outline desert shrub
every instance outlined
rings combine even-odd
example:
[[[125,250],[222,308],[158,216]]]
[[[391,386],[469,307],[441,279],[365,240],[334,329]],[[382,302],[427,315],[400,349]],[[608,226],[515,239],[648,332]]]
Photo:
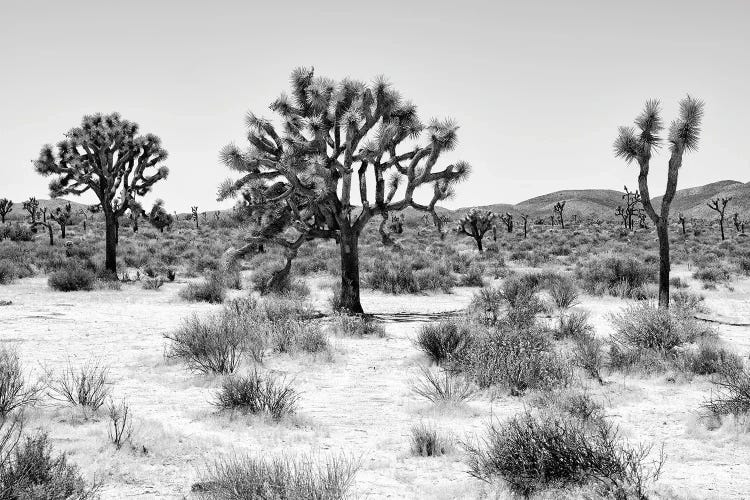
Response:
[[[593,327],[589,324],[589,314],[585,311],[574,311],[560,315],[557,328],[554,332],[556,339],[560,339],[569,338],[576,339],[589,334],[593,331]]]
[[[190,283],[183,289],[179,293],[180,297],[186,300],[193,302],[221,303],[225,300],[226,288],[223,276],[219,273],[212,273],[200,282],[196,283]]]
[[[65,500],[72,499],[81,500],[95,497],[97,486],[87,484],[76,465],[69,463],[65,452],[53,457],[53,450],[45,432],[27,438],[18,444],[4,463],[0,463],[0,497],[9,500],[43,499],[54,500]]]
[[[467,347],[470,341],[470,332],[465,322],[461,322],[457,320],[445,320],[435,323],[424,324],[420,329],[416,341],[417,346],[434,362],[439,365],[443,362],[450,359]]]
[[[444,403],[455,404],[464,402],[473,399],[477,393],[476,387],[468,380],[463,376],[452,373],[447,370],[436,370],[434,371],[424,367],[420,367],[422,378],[416,381],[412,388],[416,394],[434,403]]]
[[[148,278],[144,279],[142,284],[142,288],[148,290],[158,290],[162,286],[164,282],[161,277],[157,277],[153,278]]]
[[[332,294],[329,298],[328,302],[333,312],[337,312],[341,311],[342,307],[341,300],[341,283],[337,281],[337,282],[333,284],[331,288],[332,290]]]
[[[336,334],[347,336],[359,337],[370,336],[385,337],[386,333],[384,327],[373,319],[362,315],[334,314],[331,320],[331,327]]]
[[[645,464],[652,448],[644,446],[631,447],[620,439],[617,429],[603,419],[598,419],[587,421],[557,412],[538,412],[527,411],[502,423],[493,423],[488,427],[487,435],[481,443],[467,446],[469,457],[468,463],[471,475],[485,481],[500,479],[504,480],[512,492],[527,498],[533,493],[550,488],[581,486],[593,483],[604,491],[605,495],[617,498],[645,498],[645,491],[651,481],[658,478],[661,468],[661,459],[650,468]]]
[[[48,386],[48,394],[52,399],[95,411],[103,406],[109,395],[109,368],[103,365],[99,361],[91,360],[75,368],[69,359],[65,369],[58,376],[50,375]]]
[[[0,347],[0,420],[4,420],[13,412],[17,410],[21,410],[28,405],[36,403],[39,399],[40,387],[29,383],[24,376],[17,353],[13,350],[4,347]]]
[[[34,237],[34,233],[30,228],[26,226],[22,226],[17,223],[6,227],[8,227],[5,237],[14,242],[28,242],[32,241]]]
[[[438,456],[445,455],[449,450],[449,441],[439,433],[439,432],[434,426],[423,423],[411,427],[410,438],[410,450],[413,455],[427,457]]]
[[[646,304],[626,308],[623,312],[610,316],[613,327],[611,357],[612,365],[618,368],[626,368],[637,365],[650,370],[658,370],[665,365],[659,361],[672,361],[676,358],[679,347],[686,343],[694,342],[701,338],[715,335],[712,330],[701,325],[691,315],[684,315],[651,305]]]
[[[455,279],[447,266],[441,263],[434,263],[422,268],[414,269],[415,265],[419,267],[418,263],[405,259],[399,259],[389,264],[382,262],[365,275],[365,283],[372,289],[394,294],[415,293],[428,290],[441,290],[449,293],[451,289],[456,284]]]
[[[727,415],[731,415],[738,416],[747,414],[750,410],[750,371],[745,367],[738,368],[733,366],[727,366],[720,371],[717,377],[712,380],[714,388],[709,399],[703,403],[703,408],[716,417]]]
[[[505,386],[512,395],[520,395],[528,389],[546,389],[569,384],[572,375],[569,363],[553,351],[552,344],[543,331],[537,328],[521,329],[511,326],[503,325],[499,328],[487,329],[476,334],[462,357],[456,360],[455,367],[461,371],[482,388],[498,385]]]
[[[59,291],[66,292],[84,290],[89,291],[94,289],[95,277],[94,273],[75,264],[71,264],[54,272],[49,276],[48,281],[50,288]]]
[[[472,287],[482,287],[484,284],[483,275],[484,271],[484,267],[477,263],[472,263],[467,270],[465,274],[461,276],[460,282],[461,286]]]
[[[257,291],[262,295],[274,294],[285,295],[295,295],[301,297],[305,297],[309,295],[310,291],[303,281],[292,278],[291,273],[284,276],[283,279],[279,280],[272,286],[271,280],[273,275],[278,269],[272,266],[262,266],[253,271],[252,279],[253,289]]]
[[[742,368],[743,362],[741,357],[720,344],[717,339],[700,339],[694,349],[688,349],[682,352],[681,357],[681,365],[684,370],[699,375],[707,375],[719,373],[723,370],[738,370]]]
[[[579,294],[578,289],[573,281],[568,278],[554,280],[549,287],[549,292],[556,306],[560,309],[565,309],[569,308],[577,303]]]
[[[646,283],[655,281],[656,268],[630,256],[625,257],[610,255],[608,256],[596,256],[578,265],[576,269],[576,275],[587,292],[595,294],[609,293],[615,295],[630,296],[631,292]]]
[[[495,325],[501,316],[501,308],[505,300],[502,289],[497,287],[483,287],[473,295],[469,309],[470,313],[482,323],[486,325]]]
[[[580,368],[590,376],[601,384],[604,383],[602,374],[602,370],[606,367],[607,363],[605,352],[605,342],[601,339],[596,337],[591,333],[588,333],[574,338],[575,348],[572,354],[571,360],[574,365]]]
[[[731,271],[720,264],[712,264],[706,267],[701,267],[693,273],[693,277],[701,281],[705,284],[715,284],[725,282],[731,280]]]
[[[287,415],[294,413],[300,396],[285,380],[276,378],[268,374],[263,374],[255,370],[247,376],[228,377],[224,380],[220,389],[215,395],[214,405],[220,410],[234,410],[254,414],[265,413],[276,421]]]
[[[312,354],[329,351],[331,346],[329,341],[323,330],[316,325],[315,327],[304,329],[301,333],[297,340],[299,347],[304,351]]]
[[[301,457],[293,458],[282,456],[268,458],[235,456],[218,460],[209,466],[205,479],[193,485],[193,491],[202,492],[211,498],[231,499],[235,500],[248,499],[267,499],[290,500],[294,499],[317,500],[344,500],[358,468],[358,464],[345,457],[330,458],[324,463],[319,463],[310,457]]]
[[[26,264],[17,261],[2,259],[0,259],[0,285],[8,284],[17,279],[25,278],[33,275],[31,268]]]
[[[529,400],[531,406],[546,409],[556,410],[579,419],[584,422],[588,422],[605,418],[604,407],[587,392],[583,392],[579,390],[563,389],[564,390],[542,391],[537,393],[536,397]]]
[[[675,310],[680,312],[680,314],[689,315],[704,311],[702,303],[706,298],[702,295],[698,295],[686,290],[678,290],[670,293],[670,298],[672,306]]]
[[[750,274],[750,256],[746,255],[744,256],[740,256],[737,263],[740,271],[741,272],[745,274]]]
[[[669,282],[671,287],[675,288],[676,289],[688,288],[689,287],[688,283],[684,280],[677,276],[675,276],[670,278]]]
[[[110,399],[108,406],[108,415],[109,419],[108,436],[110,440],[118,450],[131,438],[132,432],[132,418],[130,408],[125,400],[116,403]]]
[[[234,372],[239,364],[248,339],[247,329],[253,325],[243,322],[247,317],[246,312],[235,305],[227,307],[219,313],[210,315],[203,319],[195,315],[183,320],[181,327],[171,334],[166,334],[165,338],[170,341],[170,345],[164,354],[169,358],[178,358],[184,361],[191,369],[203,373],[216,373],[221,374]]]

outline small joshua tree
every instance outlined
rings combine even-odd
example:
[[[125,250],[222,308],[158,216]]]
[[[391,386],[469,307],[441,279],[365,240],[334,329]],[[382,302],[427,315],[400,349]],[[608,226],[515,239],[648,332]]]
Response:
[[[456,147],[457,125],[449,120],[433,120],[427,126],[420,122],[414,105],[406,101],[381,77],[368,84],[348,78],[338,81],[317,76],[312,69],[300,68],[292,73],[291,94],[283,94],[271,104],[271,109],[281,116],[282,127],[277,127],[269,120],[249,114],[247,118],[249,148],[243,151],[231,144],[221,152],[222,162],[242,175],[237,181],[228,180],[220,187],[219,198],[223,199],[250,192],[255,196],[252,207],[262,218],[241,249],[229,249],[225,256],[225,266],[257,248],[261,243],[273,243],[284,248],[288,262],[295,257],[301,245],[315,239],[334,239],[339,246],[341,257],[341,309],[350,313],[361,313],[359,263],[359,237],[371,218],[388,218],[390,214],[410,208],[431,214],[440,231],[442,224],[435,211],[436,204],[452,195],[453,184],[465,178],[469,172],[468,163],[456,162],[438,170],[438,162],[444,153]],[[414,200],[415,193],[428,185],[432,188],[432,198],[424,204]],[[277,272],[289,273],[286,265]],[[358,199],[356,205],[352,197],[352,189]]]
[[[623,206],[618,206],[615,211],[615,214],[621,217],[623,224],[624,228],[627,229],[628,227],[628,213],[627,209],[622,207]]]
[[[633,192],[630,191],[627,186],[624,186],[625,194],[622,195],[622,199],[625,200],[626,205],[625,208],[626,228],[632,230],[633,228],[633,215],[637,210],[637,206],[641,201],[641,197],[640,193],[637,189]]]
[[[154,203],[148,217],[150,223],[163,234],[164,229],[170,227],[176,218],[169,214],[164,207],[164,201],[158,198]]]
[[[0,220],[3,224],[6,222],[6,218],[11,211],[12,213],[13,207],[13,203],[11,200],[4,198],[0,198]]]
[[[482,242],[484,235],[494,227],[494,223],[496,218],[496,214],[490,211],[483,211],[473,207],[459,222],[457,229],[457,233],[471,237],[475,240],[479,252],[483,252],[483,246]]]
[[[35,197],[31,197],[28,201],[23,202],[23,208],[29,214],[30,222],[33,226],[37,221],[39,213],[39,202]]]
[[[660,269],[659,278],[659,307],[669,308],[669,289],[670,259],[668,225],[670,208],[676,192],[679,172],[685,153],[697,149],[704,106],[702,102],[688,96],[680,102],[679,118],[670,125],[667,140],[670,146],[670,157],[668,165],[667,184],[658,214],[651,202],[648,181],[652,152],[659,147],[661,140],[658,134],[663,129],[659,102],[655,100],[647,101],[644,111],[635,119],[636,127],[620,127],[614,146],[615,156],[623,158],[629,164],[636,160],[639,166],[638,182],[644,209],[655,225],[659,242]]]
[[[191,209],[191,218],[195,223],[196,230],[199,229],[199,221],[198,206],[192,206]]]
[[[722,242],[725,239],[724,223],[725,217],[725,210],[727,205],[732,199],[732,197],[728,197],[726,198],[719,198],[713,199],[706,205],[710,208],[715,211],[719,214],[719,222]]]
[[[54,221],[59,225],[61,232],[61,236],[64,240],[66,237],[66,227],[72,222],[73,216],[72,209],[70,203],[67,203],[63,208],[57,207],[54,211],[50,212],[50,219]]]
[[[146,216],[145,211],[140,203],[140,202],[135,201],[130,204],[128,217],[131,221],[132,227],[134,233],[138,232],[139,228],[139,222],[140,218]]]
[[[507,232],[512,234],[514,224],[513,221],[513,216],[511,213],[508,212],[500,217],[501,221],[505,224]]]
[[[685,225],[686,221],[684,215],[681,213],[679,213],[678,216],[679,223],[680,223],[683,236],[686,234],[686,230]]]
[[[69,194],[80,195],[90,190],[98,197],[105,220],[105,269],[116,276],[116,260],[119,220],[129,208],[137,196],[142,196],[149,192],[154,184],[168,175],[168,168],[160,165],[167,157],[167,152],[162,148],[160,139],[152,134],[138,135],[138,124],[122,119],[118,113],[107,115],[98,114],[84,117],[81,126],[71,129],[57,146],[56,153],[50,145],[44,146],[34,164],[37,172],[44,176],[55,175],[49,186],[52,197]]]
[[[741,228],[741,222],[739,218],[739,213],[735,212],[732,217],[733,224],[737,232],[740,232]]]
[[[562,229],[565,229],[563,211],[566,203],[565,201],[561,201],[556,203],[553,208],[554,213],[558,216],[561,226]]]
[[[520,216],[523,222],[523,229],[524,239],[528,238],[527,237],[527,230],[529,214],[521,214]]]

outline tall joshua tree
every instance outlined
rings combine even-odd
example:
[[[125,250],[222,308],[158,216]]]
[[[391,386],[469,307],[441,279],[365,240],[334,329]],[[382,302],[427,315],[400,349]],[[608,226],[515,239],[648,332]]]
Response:
[[[12,213],[13,207],[13,203],[11,200],[4,198],[0,198],[0,220],[3,224],[6,222],[6,218],[11,211]]]
[[[458,234],[469,236],[475,240],[479,252],[483,252],[483,245],[482,241],[486,233],[493,229],[496,218],[496,214],[491,211],[483,211],[477,208],[472,208],[459,222],[457,229]]]
[[[553,208],[554,213],[558,215],[562,229],[565,229],[563,212],[566,202],[564,201],[560,201],[555,204]]]
[[[725,210],[727,205],[732,199],[732,197],[728,197],[726,198],[719,198],[713,199],[706,205],[710,208],[715,211],[719,214],[719,220],[721,236],[722,241],[725,240],[724,222],[725,218]]]
[[[56,175],[49,185],[51,196],[56,197],[69,194],[80,195],[90,190],[98,197],[104,217],[106,237],[105,269],[116,274],[116,256],[119,220],[135,200],[135,196],[144,196],[154,184],[168,175],[168,167],[160,165],[167,157],[167,152],[162,148],[160,139],[152,134],[138,135],[138,124],[123,119],[116,112],[108,115],[97,114],[84,117],[80,126],[72,129],[66,134],[66,138],[57,144],[56,153],[49,144],[43,147],[35,164],[37,172],[45,176]]]
[[[679,170],[682,165],[684,154],[697,149],[704,106],[703,102],[687,95],[680,103],[679,117],[671,123],[667,138],[670,148],[670,158],[668,163],[667,184],[659,212],[653,207],[649,193],[648,178],[652,154],[660,145],[662,140],[659,136],[662,126],[659,101],[653,100],[647,101],[644,110],[635,120],[636,127],[620,127],[618,136],[614,143],[615,156],[623,158],[629,164],[635,160],[639,167],[638,184],[644,209],[656,227],[659,244],[660,265],[659,282],[659,307],[669,308],[669,291],[670,253],[668,227],[670,207],[676,193]]]
[[[460,161],[438,170],[436,165],[442,153],[455,148],[457,127],[455,122],[434,120],[425,126],[420,122],[414,105],[406,101],[381,77],[369,85],[349,78],[337,81],[314,75],[313,69],[299,68],[291,76],[291,95],[283,94],[271,104],[270,109],[281,116],[280,127],[251,113],[247,117],[249,147],[244,151],[231,144],[222,150],[221,159],[230,168],[243,174],[238,181],[226,181],[220,188],[219,200],[246,192],[254,194],[253,208],[261,211],[261,225],[247,240],[248,244],[239,250],[229,249],[225,258],[228,263],[258,247],[259,242],[281,245],[286,250],[287,264],[272,280],[286,272],[299,247],[306,241],[322,238],[337,240],[341,255],[341,309],[354,313],[361,313],[358,241],[361,232],[373,217],[382,218],[409,207],[432,214],[436,225],[442,227],[434,205],[452,195],[452,184],[466,177],[470,166]],[[425,205],[414,200],[417,187],[432,185],[433,196]],[[361,205],[357,207],[352,197],[353,189]],[[426,139],[426,143],[419,144],[420,137]],[[369,183],[375,182],[373,194]]]

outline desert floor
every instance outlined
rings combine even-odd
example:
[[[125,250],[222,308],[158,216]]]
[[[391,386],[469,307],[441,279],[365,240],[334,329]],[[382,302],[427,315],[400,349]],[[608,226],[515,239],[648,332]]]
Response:
[[[503,418],[523,408],[523,399],[487,394],[461,407],[435,407],[413,393],[410,386],[427,360],[412,343],[422,320],[397,313],[437,313],[465,308],[476,289],[456,288],[453,293],[398,297],[363,290],[363,305],[369,313],[382,314],[387,338],[334,338],[335,351],[332,357],[273,355],[262,367],[286,375],[302,393],[298,414],[277,424],[253,417],[218,415],[209,402],[221,379],[191,373],[181,363],[164,360],[165,335],[191,313],[204,314],[221,306],[187,303],[177,296],[184,283],[168,283],[158,291],[146,291],[136,284],[123,285],[122,290],[62,293],[49,290],[45,278],[30,278],[0,288],[0,300],[12,300],[12,305],[0,307],[0,342],[17,347],[24,365],[36,376],[62,370],[70,360],[76,364],[95,359],[111,367],[112,396],[129,400],[135,419],[133,446],[118,451],[108,442],[106,414],[87,416],[60,405],[47,404],[31,411],[29,426],[48,429],[56,449],[67,451],[88,476],[103,479],[102,498],[185,498],[207,463],[222,454],[244,452],[266,455],[284,450],[326,456],[343,453],[358,459],[361,464],[351,495],[356,498],[480,498],[497,492],[467,475],[459,442],[477,436],[491,418]],[[646,378],[610,373],[606,386],[590,385],[589,392],[600,397],[628,440],[663,444],[667,462],[656,488],[663,496],[678,498],[750,498],[750,434],[728,424],[710,432],[698,420],[698,408],[712,388],[704,377],[674,380],[669,374]],[[673,269],[705,296],[710,318],[733,323],[750,323],[750,279],[739,280],[717,290],[701,290],[686,267]],[[452,434],[457,442],[454,452],[439,458],[412,457],[409,452],[409,429],[421,420],[434,422],[439,428]],[[608,315],[628,304],[623,299],[583,296],[577,308],[588,310],[599,335],[609,334]],[[715,325],[721,336],[745,357],[750,353],[750,326]],[[311,281],[315,306],[325,310],[331,277]]]

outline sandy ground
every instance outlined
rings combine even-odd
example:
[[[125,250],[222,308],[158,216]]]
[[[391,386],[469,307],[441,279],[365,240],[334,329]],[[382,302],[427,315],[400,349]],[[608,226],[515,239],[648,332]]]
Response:
[[[265,454],[289,450],[317,455],[347,454],[362,462],[351,496],[358,498],[478,498],[486,495],[487,486],[467,476],[460,445],[455,452],[440,458],[414,458],[408,451],[409,428],[421,420],[431,422],[460,441],[479,433],[492,417],[507,417],[524,406],[517,397],[481,398],[460,408],[436,408],[415,396],[410,387],[425,359],[412,344],[420,322],[385,322],[386,338],[334,338],[335,352],[332,359],[282,355],[270,357],[263,368],[287,375],[302,393],[298,415],[277,424],[250,417],[232,417],[216,414],[209,401],[221,379],[189,373],[182,364],[164,361],[164,335],[192,313],[203,314],[220,306],[186,303],[176,296],[184,284],[167,284],[159,291],[148,291],[135,284],[123,286],[121,291],[51,292],[43,278],[31,278],[0,288],[0,300],[13,300],[13,305],[0,307],[0,342],[17,347],[25,366],[37,375],[94,359],[110,365],[113,396],[128,399],[136,419],[133,449],[114,450],[107,437],[107,420],[103,414],[89,418],[53,403],[32,411],[30,426],[48,429],[57,448],[68,451],[88,476],[103,479],[102,498],[185,498],[207,463],[221,454],[243,452]],[[637,378],[612,375],[604,387],[591,386],[591,392],[603,397],[628,440],[663,443],[667,461],[657,489],[677,498],[750,498],[750,435],[727,425],[711,432],[697,422],[697,409],[711,389],[704,377],[670,382],[669,377]],[[363,306],[371,313],[438,312],[466,307],[474,290],[458,288],[451,294],[392,296],[364,291]],[[703,291],[713,318],[750,323],[750,281],[742,280],[714,291]],[[578,307],[588,310],[600,335],[609,333],[608,315],[626,304],[621,299],[584,297]],[[721,336],[746,356],[750,351],[750,327],[717,326]],[[317,279],[313,284],[314,303],[322,308],[328,292]],[[675,275],[689,276],[688,269],[675,268]]]

